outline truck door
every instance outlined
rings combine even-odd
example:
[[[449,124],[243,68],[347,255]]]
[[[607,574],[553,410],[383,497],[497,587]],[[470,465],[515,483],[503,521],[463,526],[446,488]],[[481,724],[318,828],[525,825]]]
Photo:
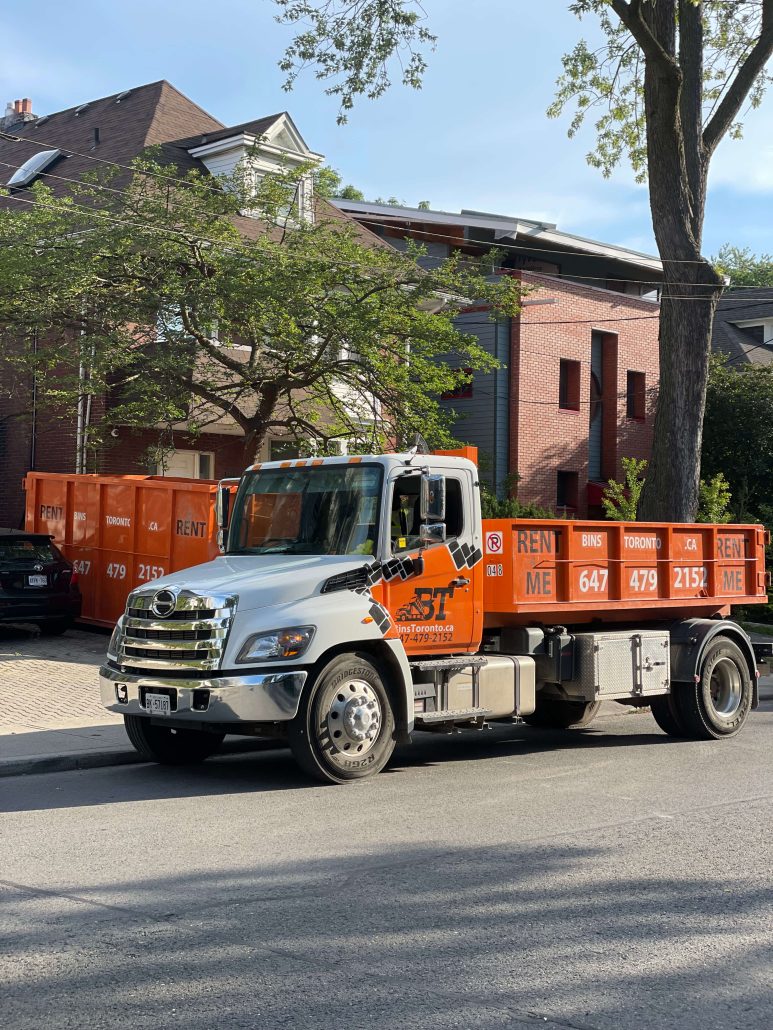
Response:
[[[473,499],[472,477],[466,470],[444,471],[446,482],[446,542],[423,545],[420,538],[420,493],[421,475],[415,471],[399,475],[390,485],[388,515],[387,553],[383,566],[383,602],[391,614],[407,652],[417,654],[477,651],[482,630],[482,571],[478,520]],[[411,574],[411,561],[420,557],[424,568],[420,575]]]

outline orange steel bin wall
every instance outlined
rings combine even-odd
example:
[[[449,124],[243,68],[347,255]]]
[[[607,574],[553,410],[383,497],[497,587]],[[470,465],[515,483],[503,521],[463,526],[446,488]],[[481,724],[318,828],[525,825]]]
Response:
[[[602,618],[604,622],[664,619],[673,615],[703,617],[728,614],[730,604],[764,603],[769,580],[764,568],[766,532],[760,525],[671,524],[501,519],[483,521],[485,625],[491,627],[541,622],[575,624]]]
[[[134,588],[166,574],[208,561],[219,554],[214,508],[217,486],[216,482],[147,476],[102,477],[90,475],[33,473],[26,475],[26,529],[50,534],[74,565],[83,598],[82,621],[112,627],[124,610],[127,594]]]

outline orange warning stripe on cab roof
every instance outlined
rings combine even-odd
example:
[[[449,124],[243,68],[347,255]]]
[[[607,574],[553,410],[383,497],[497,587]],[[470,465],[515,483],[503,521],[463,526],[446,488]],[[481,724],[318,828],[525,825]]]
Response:
[[[358,456],[359,457],[349,457],[348,459],[348,463],[361,463],[362,459],[362,458]]]

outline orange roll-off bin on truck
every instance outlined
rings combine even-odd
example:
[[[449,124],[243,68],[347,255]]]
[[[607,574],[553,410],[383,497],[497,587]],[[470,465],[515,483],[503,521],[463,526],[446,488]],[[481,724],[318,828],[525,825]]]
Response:
[[[224,553],[191,568],[134,585],[112,636],[99,681],[104,706],[123,715],[129,738],[143,757],[165,763],[197,762],[216,752],[226,733],[286,738],[300,766],[321,780],[340,783],[377,773],[387,763],[396,743],[419,731],[451,732],[500,720],[522,720],[536,727],[588,726],[603,699],[651,709],[661,729],[676,737],[718,740],[738,733],[757,702],[758,662],[768,655],[729,616],[731,606],[766,602],[765,530],[757,525],[659,524],[540,520],[481,520],[479,475],[470,450],[460,453],[366,455],[263,463],[245,470],[234,496],[227,485],[217,492],[217,522],[224,536]]]

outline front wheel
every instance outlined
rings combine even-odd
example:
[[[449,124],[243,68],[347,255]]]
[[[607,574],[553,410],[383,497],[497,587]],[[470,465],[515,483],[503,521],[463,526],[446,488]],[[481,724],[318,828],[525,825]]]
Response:
[[[673,688],[675,705],[688,736],[698,739],[716,739],[732,736],[739,732],[750,712],[753,696],[753,683],[744,654],[734,640],[719,635],[708,646],[702,658],[697,682],[689,684],[678,684]]]
[[[167,765],[179,765],[198,764],[217,752],[221,746],[225,735],[199,730],[190,730],[154,725],[148,717],[129,715],[124,715],[124,721],[127,734],[135,750],[145,759]]]
[[[332,660],[322,671],[302,698],[299,711],[289,728],[289,742],[294,757],[303,770],[323,782],[343,783],[373,775],[382,770],[391,756],[395,746],[395,721],[388,694],[379,669],[366,657],[356,654],[343,654]]]
[[[522,718],[530,726],[546,729],[573,729],[584,728],[590,724],[596,716],[600,708],[601,702],[566,701],[552,698],[538,700],[535,712]]]

